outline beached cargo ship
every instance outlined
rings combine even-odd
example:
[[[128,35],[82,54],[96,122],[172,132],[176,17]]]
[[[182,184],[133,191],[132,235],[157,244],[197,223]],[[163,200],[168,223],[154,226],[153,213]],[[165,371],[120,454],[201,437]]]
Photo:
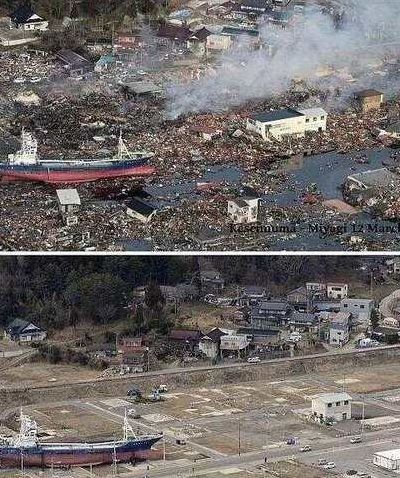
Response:
[[[152,446],[162,438],[162,434],[143,436],[136,436],[125,415],[123,430],[124,432],[122,440],[75,443],[41,443],[38,437],[38,428],[35,422],[21,412],[20,418],[21,424],[19,435],[14,439],[9,439],[0,445],[0,468],[7,468],[16,467],[20,468],[29,467],[62,467],[109,464],[121,462],[133,462],[147,459],[150,455]]]
[[[8,159],[0,164],[0,175],[3,179],[10,180],[52,183],[76,183],[93,181],[101,179],[111,179],[125,177],[142,177],[149,176],[155,173],[155,168],[149,164],[149,160],[153,157],[154,153],[143,151],[129,151],[120,135],[117,154],[113,157],[101,159],[82,159],[70,160],[66,159],[54,160],[41,159],[37,153],[38,146],[36,138],[30,133],[22,131],[21,149],[15,153],[8,155]]]

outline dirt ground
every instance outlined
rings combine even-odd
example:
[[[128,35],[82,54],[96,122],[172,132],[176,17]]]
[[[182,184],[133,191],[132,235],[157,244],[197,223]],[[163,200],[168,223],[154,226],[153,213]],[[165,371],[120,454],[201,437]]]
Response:
[[[57,364],[50,364],[46,362],[29,362],[0,372],[0,383],[2,387],[19,385],[28,386],[34,386],[47,385],[54,382],[66,383],[79,380],[89,380],[97,378],[100,375],[98,371],[77,365]]]

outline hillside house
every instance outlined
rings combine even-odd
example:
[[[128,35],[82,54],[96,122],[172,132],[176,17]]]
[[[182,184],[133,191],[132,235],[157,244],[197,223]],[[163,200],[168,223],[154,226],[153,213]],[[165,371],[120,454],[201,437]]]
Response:
[[[341,312],[345,312],[349,313],[356,319],[363,322],[369,322],[374,305],[374,301],[370,299],[354,299],[346,298],[341,301],[340,310]]]
[[[286,301],[276,301],[272,300],[270,301],[264,301],[257,306],[252,308],[250,313],[251,327],[255,329],[268,329],[277,330],[287,324],[290,315],[292,311],[292,309]]]
[[[340,300],[344,298],[347,298],[348,292],[348,285],[343,283],[327,283],[326,288],[326,294],[328,298],[336,300]]]
[[[10,28],[14,28],[21,29],[25,31],[44,31],[48,30],[48,21],[36,14],[34,10],[28,5],[24,5],[16,9],[10,16]]]
[[[47,336],[47,332],[34,324],[30,322],[20,319],[14,319],[7,327],[4,332],[4,337],[9,340],[15,342],[27,343],[32,342],[37,342],[45,340]]]
[[[346,344],[349,340],[351,324],[351,314],[344,312],[340,312],[331,316],[331,321],[329,329],[329,344],[335,346],[342,346]]]

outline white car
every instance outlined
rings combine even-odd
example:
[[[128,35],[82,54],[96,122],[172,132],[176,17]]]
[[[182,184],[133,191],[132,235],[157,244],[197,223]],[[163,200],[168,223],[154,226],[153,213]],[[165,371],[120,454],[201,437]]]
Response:
[[[260,358],[258,357],[251,357],[247,359],[247,362],[250,363],[258,363],[260,362]]]
[[[304,446],[300,448],[300,452],[308,452],[312,450],[311,447],[312,446],[307,445],[305,446]]]
[[[334,462],[329,462],[322,466],[325,469],[332,469],[336,467],[334,466],[336,466]]]

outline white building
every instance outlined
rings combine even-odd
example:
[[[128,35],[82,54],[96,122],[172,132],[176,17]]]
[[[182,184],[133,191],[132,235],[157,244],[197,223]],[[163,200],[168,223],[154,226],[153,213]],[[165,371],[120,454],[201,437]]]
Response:
[[[373,458],[373,464],[388,470],[400,470],[400,449],[394,449],[392,450],[383,451],[374,453]]]
[[[276,140],[280,141],[287,137],[293,137],[297,138],[304,137],[307,132],[319,132],[326,131],[327,112],[321,108],[314,108],[310,109],[299,110],[291,109],[286,109],[263,113],[254,115],[247,119],[247,130],[255,133],[259,135],[266,141]]]
[[[238,199],[230,200],[228,202],[228,215],[232,220],[235,224],[248,223],[253,223],[258,221],[259,207],[260,198],[238,198]]]
[[[329,344],[336,346],[342,346],[346,344],[349,340],[350,332],[350,314],[345,312],[340,312],[336,314],[335,313],[331,321],[329,332]]]
[[[374,301],[370,299],[352,299],[346,298],[342,300],[340,306],[340,312],[346,312],[351,313],[354,317],[361,321],[366,322],[370,320],[371,315],[374,305]]]
[[[311,406],[312,413],[316,418],[322,422],[329,420],[339,421],[351,419],[351,406],[352,398],[348,393],[342,392],[337,393],[332,393],[320,394],[312,397],[312,408]]]
[[[59,209],[64,220],[68,226],[74,225],[78,223],[78,218],[76,214],[79,210],[81,205],[81,201],[77,189],[60,189],[56,191],[58,204]]]
[[[285,109],[253,115],[252,117],[247,119],[247,130],[248,130],[260,135],[266,141],[276,140],[280,141],[285,137],[304,137],[305,133],[305,116],[297,111],[290,109]]]
[[[348,294],[348,285],[343,283],[328,283],[327,286],[327,297],[332,299],[339,300],[346,298],[347,298]]]
[[[305,116],[306,131],[321,132],[326,131],[327,127],[327,113],[324,109],[320,108],[311,108],[307,109],[302,109],[297,111],[301,113]]]

